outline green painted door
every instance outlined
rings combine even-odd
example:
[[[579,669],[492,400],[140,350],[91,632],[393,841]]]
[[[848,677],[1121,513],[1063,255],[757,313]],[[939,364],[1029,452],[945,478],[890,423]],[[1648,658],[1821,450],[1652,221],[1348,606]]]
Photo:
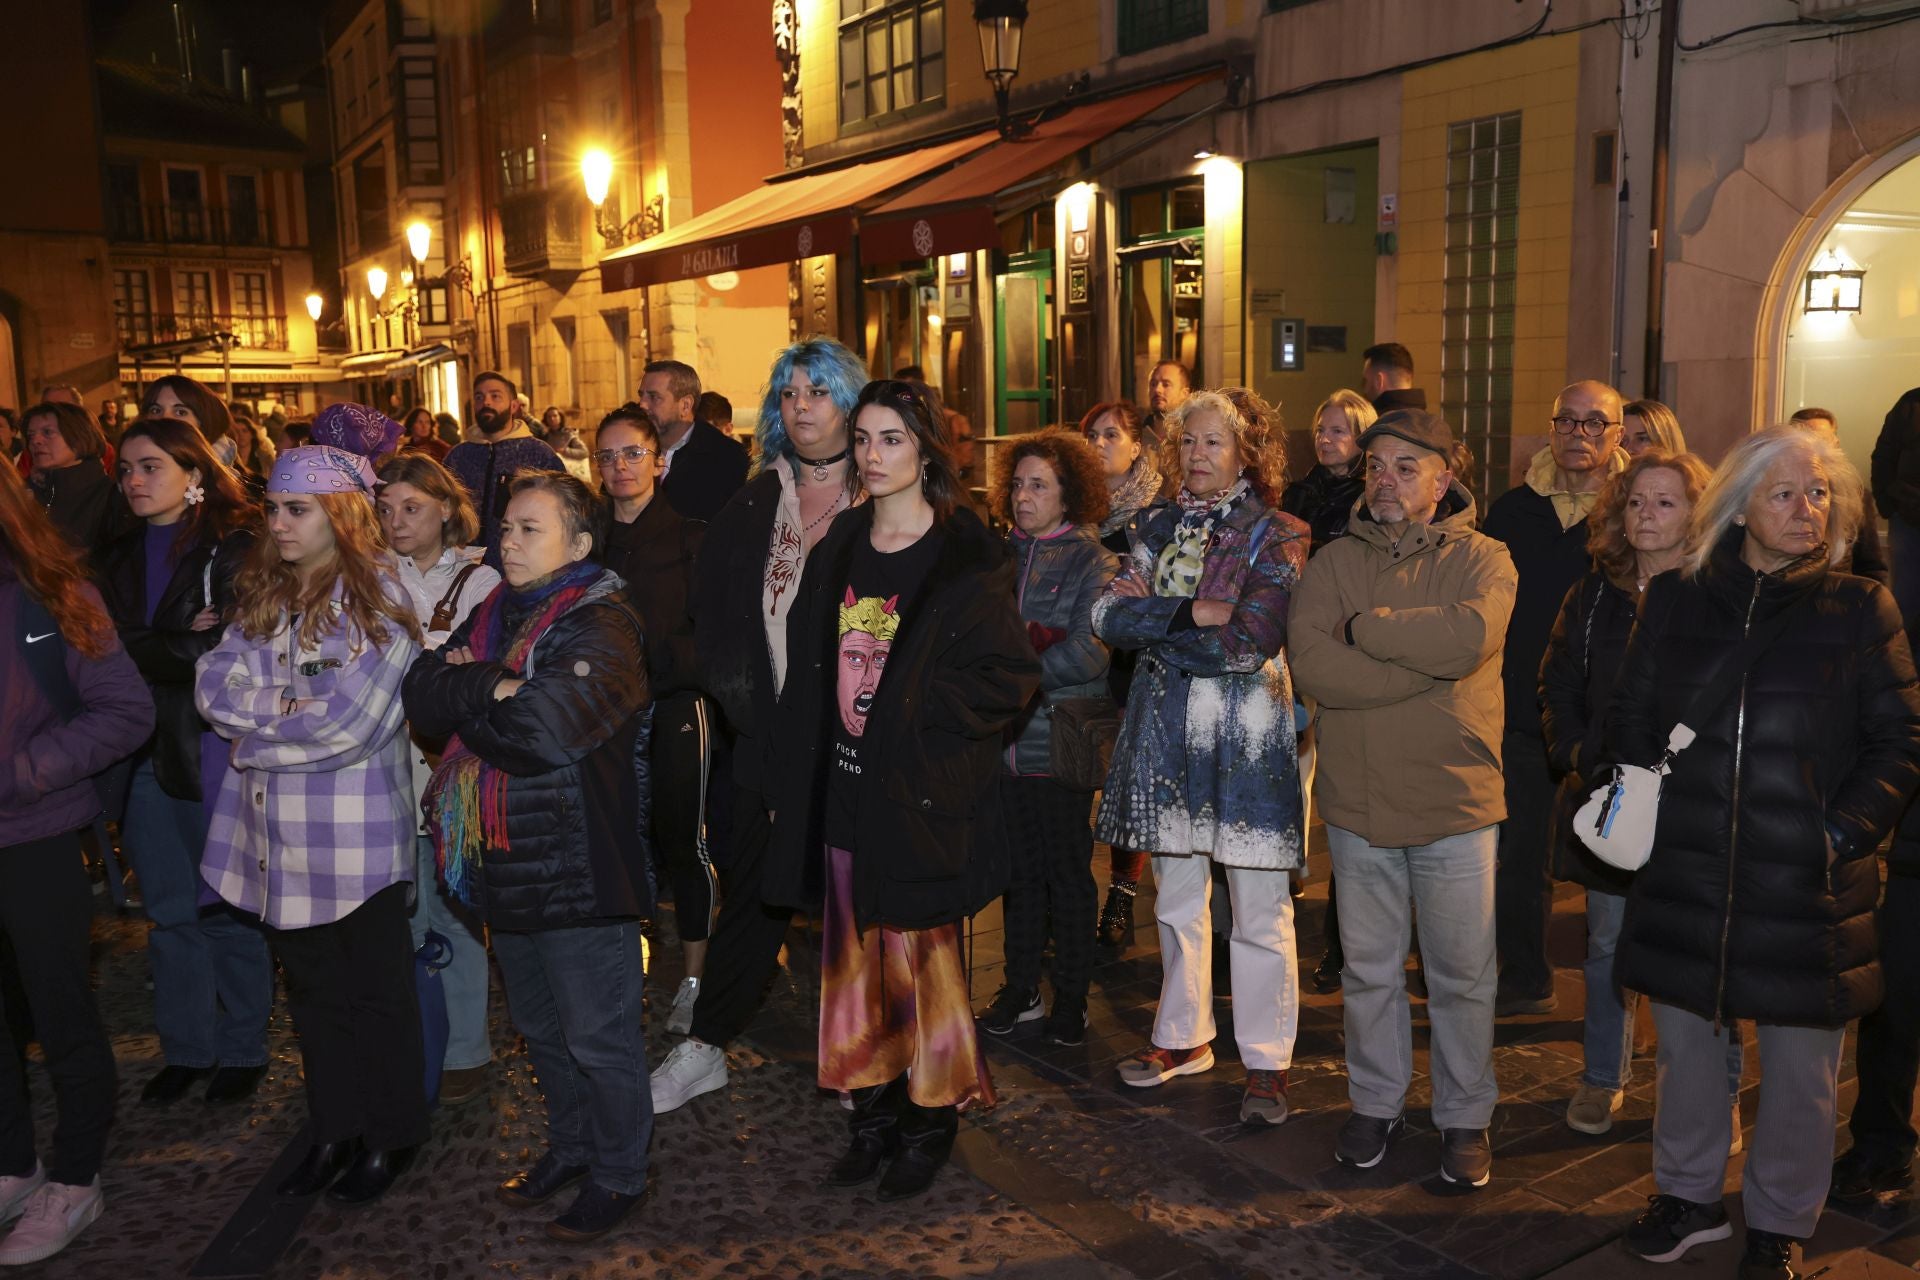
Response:
[[[1051,337],[1053,322],[1053,254],[1049,251],[1011,256],[1004,271],[995,277],[996,368],[996,434],[1016,434],[1037,430],[1049,423],[1053,412],[1055,381]]]

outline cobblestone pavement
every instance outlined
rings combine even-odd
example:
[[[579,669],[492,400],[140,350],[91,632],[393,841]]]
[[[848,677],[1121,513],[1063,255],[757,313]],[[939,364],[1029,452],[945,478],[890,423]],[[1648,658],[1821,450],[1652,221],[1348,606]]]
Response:
[[[1002,1105],[963,1124],[954,1164],[925,1199],[896,1205],[818,1187],[818,1175],[844,1142],[843,1111],[812,1083],[814,954],[802,929],[764,1012],[731,1056],[732,1084],[657,1122],[652,1199],[625,1230],[593,1246],[560,1247],[543,1236],[541,1216],[513,1213],[491,1199],[493,1184],[540,1152],[543,1105],[496,998],[494,1086],[487,1100],[440,1113],[426,1159],[377,1207],[348,1213],[320,1203],[300,1221],[270,1269],[233,1260],[273,1255],[274,1230],[248,1199],[299,1134],[299,1054],[283,1015],[275,1016],[272,1069],[252,1110],[212,1110],[192,1100],[158,1113],[137,1106],[138,1089],[158,1065],[140,923],[103,913],[96,926],[99,989],[121,1068],[121,1109],[105,1175],[108,1215],[62,1256],[33,1270],[54,1277],[226,1275],[317,1277],[996,1277],[1066,1280],[1228,1277],[1624,1277],[1674,1273],[1634,1263],[1616,1241],[1649,1192],[1652,1060],[1641,1057],[1614,1134],[1593,1139],[1565,1129],[1562,1111],[1578,1079],[1582,924],[1570,892],[1558,898],[1551,950],[1558,964],[1558,1012],[1500,1024],[1494,1182],[1478,1194],[1449,1196],[1437,1179],[1438,1139],[1425,1124],[1424,1007],[1416,1000],[1416,1079],[1409,1134],[1374,1171],[1341,1170],[1330,1157],[1333,1134],[1346,1113],[1338,996],[1303,996],[1299,1048],[1289,1082],[1294,1117],[1280,1130],[1245,1131],[1236,1121],[1243,1077],[1233,1052],[1230,998],[1223,997],[1216,1069],[1148,1091],[1120,1087],[1113,1064],[1146,1041],[1158,984],[1149,890],[1142,889],[1140,944],[1096,972],[1091,1033],[1080,1048],[1042,1047],[1036,1023],[989,1047]],[[1902,1199],[1853,1214],[1828,1212],[1809,1251],[1807,1274],[1842,1278],[1907,1274],[1920,1262],[1920,1216]],[[990,999],[1001,978],[997,917],[980,919],[973,939],[976,1004]],[[1300,948],[1309,969],[1316,956],[1325,889],[1315,881],[1301,903]],[[1692,1274],[1731,1275],[1739,1240],[1695,1251]],[[651,1035],[677,978],[670,946],[661,950]],[[1758,1058],[1750,1050],[1744,1112],[1754,1114]],[[44,1134],[52,1114],[43,1075],[34,1073]]]

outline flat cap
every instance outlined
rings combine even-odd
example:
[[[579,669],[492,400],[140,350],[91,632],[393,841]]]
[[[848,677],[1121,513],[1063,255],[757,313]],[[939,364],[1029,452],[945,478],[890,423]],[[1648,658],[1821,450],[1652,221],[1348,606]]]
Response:
[[[1391,436],[1444,456],[1449,455],[1455,443],[1453,432],[1443,416],[1424,409],[1395,409],[1382,415],[1360,437],[1358,443],[1363,450],[1375,439],[1382,436]]]

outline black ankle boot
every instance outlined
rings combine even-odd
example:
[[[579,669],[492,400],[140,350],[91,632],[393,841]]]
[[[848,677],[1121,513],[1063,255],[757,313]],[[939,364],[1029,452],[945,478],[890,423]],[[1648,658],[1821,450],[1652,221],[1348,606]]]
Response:
[[[291,1175],[280,1183],[277,1189],[279,1195],[292,1198],[311,1196],[325,1189],[362,1154],[362,1144],[358,1137],[341,1142],[313,1144],[302,1162]]]
[[[1133,913],[1136,885],[1116,881],[1110,888],[1097,925],[1097,941],[1103,945],[1112,948],[1123,948],[1131,946],[1135,940],[1135,926]]]
[[[953,1106],[925,1108],[909,1102],[903,1106],[899,1129],[899,1153],[888,1167],[879,1184],[877,1197],[884,1202],[921,1195],[929,1188],[950,1154],[957,1133],[958,1109]]]
[[[905,1076],[888,1084],[852,1090],[853,1108],[849,1116],[850,1144],[845,1154],[831,1167],[824,1180],[827,1186],[850,1187],[865,1183],[876,1175],[885,1159],[898,1149],[900,1133],[900,1108],[904,1100]]]

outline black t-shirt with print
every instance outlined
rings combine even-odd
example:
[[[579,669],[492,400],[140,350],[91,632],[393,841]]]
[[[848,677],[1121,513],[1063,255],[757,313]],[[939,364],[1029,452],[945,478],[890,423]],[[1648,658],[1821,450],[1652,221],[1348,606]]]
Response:
[[[890,554],[876,551],[866,537],[857,539],[851,559],[848,578],[837,603],[836,652],[832,669],[834,714],[825,829],[826,842],[836,847],[853,848],[856,782],[862,772],[861,741],[895,636],[925,579],[938,552],[940,534],[931,530],[911,546]]]

